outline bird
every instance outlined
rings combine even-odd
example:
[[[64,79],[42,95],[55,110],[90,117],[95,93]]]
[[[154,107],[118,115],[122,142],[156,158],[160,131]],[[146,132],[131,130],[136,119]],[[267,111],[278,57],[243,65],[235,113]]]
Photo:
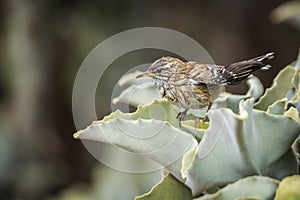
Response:
[[[206,113],[209,111],[213,103],[220,95],[224,86],[238,84],[245,79],[246,79],[254,72],[258,70],[267,70],[272,67],[270,66],[269,61],[274,58],[274,51],[254,58],[233,63],[227,66],[214,64],[202,64],[192,61],[183,61],[178,58],[167,56],[161,58],[152,63],[146,71],[137,76],[137,78],[146,77],[151,77],[155,84],[159,85],[160,96],[169,100],[175,105],[184,110],[178,113],[177,118],[179,121],[179,125],[181,128],[181,122],[185,117],[189,109],[202,109],[207,107]],[[207,117],[205,117],[204,121],[207,121]]]

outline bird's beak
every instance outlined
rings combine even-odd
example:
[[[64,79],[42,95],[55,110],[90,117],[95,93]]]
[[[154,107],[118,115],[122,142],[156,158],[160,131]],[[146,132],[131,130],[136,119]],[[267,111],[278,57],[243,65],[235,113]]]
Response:
[[[156,75],[150,72],[146,71],[142,73],[137,76],[136,78],[147,77],[152,77]]]

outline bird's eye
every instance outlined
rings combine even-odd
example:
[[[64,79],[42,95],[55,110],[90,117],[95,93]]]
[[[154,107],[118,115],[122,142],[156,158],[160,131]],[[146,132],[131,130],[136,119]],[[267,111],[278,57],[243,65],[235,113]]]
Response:
[[[162,68],[158,68],[154,71],[156,71],[156,73],[161,73],[163,69]]]

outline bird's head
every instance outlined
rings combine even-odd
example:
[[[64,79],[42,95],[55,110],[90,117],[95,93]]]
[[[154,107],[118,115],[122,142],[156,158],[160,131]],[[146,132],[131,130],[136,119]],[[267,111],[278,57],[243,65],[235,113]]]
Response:
[[[162,81],[166,80],[176,72],[176,67],[178,64],[179,63],[183,63],[182,61],[176,58],[170,57],[162,57],[151,64],[149,68],[144,72],[138,76],[137,77],[137,78],[144,77],[150,77],[158,81]]]

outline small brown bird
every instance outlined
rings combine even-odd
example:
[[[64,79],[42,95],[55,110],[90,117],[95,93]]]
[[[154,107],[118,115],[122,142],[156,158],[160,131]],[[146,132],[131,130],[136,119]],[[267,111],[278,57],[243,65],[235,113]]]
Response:
[[[213,102],[213,101],[217,99],[221,92],[223,85],[227,85],[236,84],[247,78],[255,71],[260,69],[265,70],[269,69],[268,61],[275,57],[273,52],[255,58],[234,63],[228,66],[217,65],[213,64],[200,64],[196,62],[185,62],[179,59],[171,57],[163,57],[157,60],[143,73],[137,77],[149,77],[153,78],[155,83],[159,85],[160,93],[162,96],[168,99],[181,108],[184,108],[184,111],[179,113],[177,116],[180,125],[186,114],[189,109],[200,109],[206,107],[208,112]]]

